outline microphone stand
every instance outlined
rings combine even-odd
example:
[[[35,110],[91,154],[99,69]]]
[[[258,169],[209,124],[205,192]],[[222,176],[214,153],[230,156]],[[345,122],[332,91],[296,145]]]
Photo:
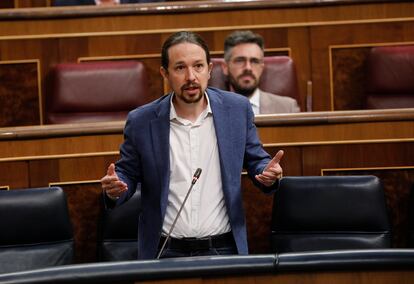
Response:
[[[191,184],[187,193],[184,199],[182,204],[179,209],[179,210],[167,235],[159,252],[156,259],[159,259],[167,243],[174,228],[177,221],[186,202],[188,198],[193,187],[200,176],[202,171],[201,168],[198,168],[194,174],[193,177]]]

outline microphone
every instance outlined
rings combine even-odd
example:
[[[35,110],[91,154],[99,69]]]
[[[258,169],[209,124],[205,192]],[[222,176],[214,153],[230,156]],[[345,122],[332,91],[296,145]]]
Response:
[[[156,259],[159,259],[165,247],[166,243],[167,243],[174,228],[176,223],[185,204],[187,200],[194,185],[200,177],[202,170],[201,168],[197,168],[193,176],[191,184],[185,197],[174,220],[161,248],[158,254]]]
[[[201,174],[202,170],[201,168],[197,168],[193,176],[192,181],[192,185],[194,185],[199,178]]]

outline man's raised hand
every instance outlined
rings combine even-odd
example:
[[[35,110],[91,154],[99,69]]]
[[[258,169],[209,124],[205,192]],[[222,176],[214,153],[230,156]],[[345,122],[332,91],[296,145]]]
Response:
[[[273,185],[276,181],[282,177],[283,173],[283,171],[279,163],[284,154],[284,150],[279,150],[273,158],[268,164],[265,168],[261,174],[255,176],[256,180],[268,187]]]
[[[104,192],[109,198],[113,200],[117,200],[121,195],[123,193],[127,191],[127,184],[119,180],[119,179],[115,171],[115,166],[112,162],[107,169],[107,173],[101,180],[101,185]]]

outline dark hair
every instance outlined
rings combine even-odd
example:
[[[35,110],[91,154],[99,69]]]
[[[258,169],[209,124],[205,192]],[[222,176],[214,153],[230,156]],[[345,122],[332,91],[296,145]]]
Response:
[[[166,70],[167,70],[169,63],[169,59],[168,52],[169,48],[177,44],[184,43],[186,42],[195,44],[201,47],[205,51],[206,55],[207,62],[209,65],[210,61],[210,55],[208,47],[204,40],[201,37],[201,36],[195,33],[187,31],[181,31],[173,34],[169,36],[162,46],[161,59],[161,66]]]
[[[231,55],[231,49],[237,45],[245,43],[252,43],[256,44],[260,47],[263,52],[264,50],[264,41],[261,35],[251,32],[253,31],[246,30],[248,31],[236,31],[228,35],[225,40],[224,45],[224,58],[227,63],[230,59]]]

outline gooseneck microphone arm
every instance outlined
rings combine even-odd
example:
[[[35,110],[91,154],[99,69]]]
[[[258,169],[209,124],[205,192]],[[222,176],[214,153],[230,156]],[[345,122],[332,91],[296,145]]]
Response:
[[[174,220],[168,233],[158,254],[156,259],[159,259],[165,247],[166,243],[167,243],[174,228],[177,221],[186,202],[188,198],[193,187],[201,175],[202,169],[198,167],[193,176],[191,184],[185,197]]]

